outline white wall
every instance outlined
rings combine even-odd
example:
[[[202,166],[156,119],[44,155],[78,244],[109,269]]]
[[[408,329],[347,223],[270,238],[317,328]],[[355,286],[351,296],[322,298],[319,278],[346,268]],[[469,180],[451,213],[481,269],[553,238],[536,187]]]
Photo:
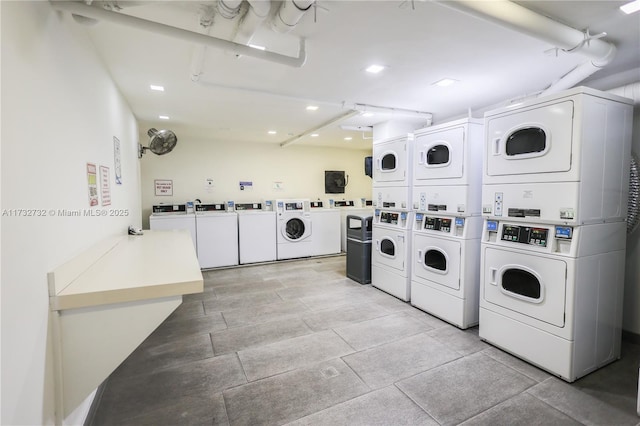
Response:
[[[135,119],[97,56],[82,27],[52,10],[48,3],[37,1],[2,2],[1,6],[2,70],[2,127],[1,131],[2,193],[2,295],[1,304],[2,378],[1,425],[28,425],[51,424],[54,420],[54,407],[47,279],[48,272],[107,236],[126,233],[127,225],[141,225],[139,163],[136,153],[138,131]],[[89,209],[86,162],[110,167],[111,209],[129,209],[128,217],[58,217],[58,209]],[[121,141],[123,185],[115,185],[113,136]],[[11,209],[35,209],[47,217],[12,217]],[[81,417],[67,422],[81,423]]]
[[[249,202],[283,198],[304,198],[325,200],[332,198],[336,200],[351,199],[358,201],[362,198],[371,199],[371,178],[364,174],[364,157],[371,155],[371,151],[316,147],[297,145],[281,148],[276,144],[235,144],[222,141],[182,139],[177,131],[178,143],[174,151],[159,157],[148,151],[141,161],[143,218],[144,227],[148,227],[148,219],[152,205],[162,203],[182,203],[199,198],[204,203],[218,203],[231,200],[238,202]],[[344,194],[324,194],[324,170],[344,171],[350,178]],[[155,196],[154,179],[167,179],[173,181],[173,197]],[[253,190],[240,190],[239,181],[253,181]],[[213,189],[207,190],[205,182],[210,178],[214,183]],[[282,190],[274,190],[274,182],[282,182]]]
[[[640,229],[636,229],[636,231],[628,236],[627,241],[624,305],[623,318],[623,329],[630,332],[640,335]],[[636,154],[636,158],[640,158],[640,107],[636,105],[634,113],[632,152]]]

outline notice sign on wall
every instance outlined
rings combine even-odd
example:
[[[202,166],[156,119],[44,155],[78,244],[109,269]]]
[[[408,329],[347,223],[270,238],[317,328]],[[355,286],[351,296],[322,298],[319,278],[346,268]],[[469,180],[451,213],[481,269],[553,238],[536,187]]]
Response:
[[[155,195],[158,196],[172,196],[173,194],[173,184],[172,180],[154,180],[155,190]]]
[[[89,204],[91,207],[99,205],[98,195],[97,180],[97,170],[96,165],[91,163],[87,163],[87,180],[88,184]]]
[[[110,172],[108,167],[104,166],[100,166],[100,181],[102,204],[103,206],[107,206],[111,205],[110,180]]]
[[[253,182],[251,181],[240,181],[239,184],[239,189],[242,190],[252,190],[253,188]]]

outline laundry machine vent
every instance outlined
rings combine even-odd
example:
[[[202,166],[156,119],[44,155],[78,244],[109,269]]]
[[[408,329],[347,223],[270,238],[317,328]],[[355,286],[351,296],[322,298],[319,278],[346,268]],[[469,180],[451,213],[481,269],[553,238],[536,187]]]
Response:
[[[627,221],[627,233],[630,234],[637,228],[640,221],[640,165],[637,157],[632,152],[631,159],[628,206]]]

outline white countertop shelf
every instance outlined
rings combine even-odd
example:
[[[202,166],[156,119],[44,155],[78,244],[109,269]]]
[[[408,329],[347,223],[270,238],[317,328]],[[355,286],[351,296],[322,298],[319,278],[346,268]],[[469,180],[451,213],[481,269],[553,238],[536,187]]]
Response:
[[[153,231],[145,230],[143,235],[114,237],[94,246],[86,252],[63,265],[49,274],[51,310],[55,311],[150,299],[203,292],[203,279],[191,239],[188,231]]]

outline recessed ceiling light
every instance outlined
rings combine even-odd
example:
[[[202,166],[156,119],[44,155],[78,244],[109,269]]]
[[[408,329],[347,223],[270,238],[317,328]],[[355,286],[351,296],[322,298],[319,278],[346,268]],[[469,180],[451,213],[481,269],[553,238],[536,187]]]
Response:
[[[374,114],[370,112],[366,112],[362,114],[362,117],[370,117],[374,115]]]
[[[309,136],[313,137],[317,137],[320,135],[316,133],[314,133]]]
[[[306,110],[310,111],[314,111],[318,110],[318,106],[312,105],[310,105],[306,107]]]
[[[164,87],[163,86],[155,85],[150,85],[150,89],[155,91],[159,91],[163,92],[164,91]]]
[[[264,46],[252,44],[249,44],[248,46],[255,49],[264,51],[265,49],[266,51],[266,47]]]
[[[157,118],[164,120],[168,120],[170,117],[166,115],[159,115],[159,117]]]
[[[270,130],[269,129],[268,134],[273,135],[277,134],[278,133],[274,130]]]
[[[624,13],[629,14],[636,12],[640,10],[640,0],[636,0],[629,3],[620,6],[620,8]]]
[[[452,85],[458,81],[453,79],[448,78],[444,78],[432,84],[434,85],[442,87],[446,87]]]
[[[373,64],[366,68],[366,71],[370,73],[378,73],[382,71],[385,67],[381,65],[379,65]]]
[[[345,137],[344,140],[347,141],[351,141],[352,139],[352,137]]]

